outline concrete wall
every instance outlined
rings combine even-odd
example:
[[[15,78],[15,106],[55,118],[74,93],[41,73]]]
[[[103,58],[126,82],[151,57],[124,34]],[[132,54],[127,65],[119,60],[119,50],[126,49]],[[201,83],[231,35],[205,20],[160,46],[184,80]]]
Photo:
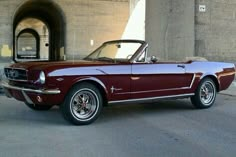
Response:
[[[149,51],[150,55],[155,55],[161,59],[170,60],[182,60],[186,57],[193,56],[194,54],[194,0],[146,0],[147,5],[146,16],[146,39],[149,43]]]
[[[236,62],[236,0],[196,0],[196,26],[195,24],[196,30],[196,39],[195,43],[196,43],[195,47],[196,55],[205,57],[211,60],[229,61]],[[199,5],[206,5],[206,12],[199,12]]]
[[[65,0],[60,0],[59,3],[64,9],[66,17],[66,23],[67,27],[66,36],[66,43],[67,57],[72,58],[72,55],[78,55],[79,58],[83,57],[93,50],[103,42],[109,40],[120,39],[122,35],[129,18],[129,4],[128,0],[113,0],[107,1],[97,0],[99,1],[93,0],[67,0],[65,3]],[[94,41],[94,45],[91,45],[90,42],[92,40]]]
[[[137,4],[140,0],[129,0],[130,10],[130,15],[131,15]]]
[[[12,29],[12,19],[15,9],[13,9],[17,7],[17,4],[12,1],[11,1],[3,0],[5,1],[0,1],[0,8],[1,12],[0,17],[0,56],[9,57],[8,59],[12,59],[10,57],[12,54],[12,46],[13,42],[12,37],[13,32]]]
[[[68,59],[77,58],[82,58],[93,50],[104,41],[116,39],[120,39],[122,35],[130,14],[129,0],[68,0],[67,0],[50,0],[55,2],[60,7],[63,12],[65,16],[66,32],[66,47],[65,45],[66,56]],[[12,53],[13,43],[13,21],[15,14],[20,6],[29,0],[0,0],[0,8],[1,12],[0,17],[0,60],[4,54],[8,53],[6,54]],[[91,40],[95,43],[91,46]]]

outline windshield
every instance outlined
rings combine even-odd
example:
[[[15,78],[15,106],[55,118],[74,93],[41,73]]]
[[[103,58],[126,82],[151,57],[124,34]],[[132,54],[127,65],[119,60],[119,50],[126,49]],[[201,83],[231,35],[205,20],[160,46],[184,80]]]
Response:
[[[103,44],[103,45],[88,56],[84,59],[87,60],[112,60],[110,61],[117,60],[126,60],[128,61],[140,47],[143,44],[136,42],[110,42],[112,43],[107,43]]]

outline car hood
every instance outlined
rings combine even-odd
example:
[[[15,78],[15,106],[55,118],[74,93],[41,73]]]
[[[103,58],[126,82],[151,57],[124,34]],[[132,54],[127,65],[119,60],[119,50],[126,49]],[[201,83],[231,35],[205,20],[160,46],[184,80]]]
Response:
[[[100,66],[110,64],[114,64],[109,62],[93,61],[89,61],[81,60],[79,61],[57,61],[53,62],[49,61],[39,62],[25,62],[13,64],[8,67],[12,68],[25,69],[30,71],[31,70],[37,70],[52,71],[58,69],[68,68],[75,67],[95,66]]]

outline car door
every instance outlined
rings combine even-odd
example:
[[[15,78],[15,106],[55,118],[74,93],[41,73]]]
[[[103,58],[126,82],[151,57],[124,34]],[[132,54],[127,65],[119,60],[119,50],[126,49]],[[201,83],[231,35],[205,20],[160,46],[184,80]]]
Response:
[[[108,82],[107,89],[110,96],[110,101],[119,101],[126,100],[130,99],[131,83],[131,64],[114,64],[116,65],[107,66],[102,68],[103,72],[107,74],[108,80]]]
[[[191,85],[193,78],[193,74],[187,73],[185,73],[185,64],[171,63],[161,63],[157,62],[159,63],[133,63],[132,66],[131,87],[131,98],[134,99],[150,98],[155,97],[163,97],[167,96],[180,95],[185,93],[187,88],[188,89],[189,89]]]

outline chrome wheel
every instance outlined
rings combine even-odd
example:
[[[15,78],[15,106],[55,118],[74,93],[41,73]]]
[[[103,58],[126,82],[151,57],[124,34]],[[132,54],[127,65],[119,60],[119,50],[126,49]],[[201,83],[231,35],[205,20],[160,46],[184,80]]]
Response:
[[[195,92],[195,94],[192,98],[191,96],[191,101],[194,106],[199,109],[203,109],[211,107],[214,103],[216,99],[216,93],[217,91],[215,82],[210,78],[204,78],[200,83],[198,87]]]
[[[97,95],[92,90],[88,89],[82,89],[77,92],[76,92],[72,98],[70,103],[71,109],[72,112],[75,117],[81,120],[87,120],[92,117],[96,112],[99,101]]]
[[[103,107],[103,98],[101,94],[101,92],[95,85],[85,82],[73,86],[74,87],[69,91],[63,103],[60,107],[61,110],[64,118],[70,122],[76,125],[84,125],[89,124],[95,121],[99,116]]]
[[[212,83],[211,81],[207,81],[203,83],[200,90],[200,99],[202,103],[206,105],[210,105],[215,98],[215,87]]]

